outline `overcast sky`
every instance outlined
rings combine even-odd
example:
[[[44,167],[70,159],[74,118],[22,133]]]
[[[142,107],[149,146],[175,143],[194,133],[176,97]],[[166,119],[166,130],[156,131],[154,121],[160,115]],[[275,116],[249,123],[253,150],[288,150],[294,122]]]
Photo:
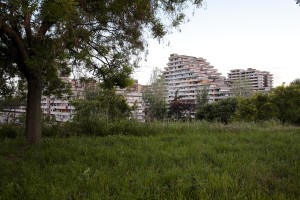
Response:
[[[204,58],[209,62],[226,77],[230,69],[245,69],[250,67],[260,70],[270,71],[274,76],[274,86],[278,86],[284,82],[288,83],[297,78],[300,78],[300,7],[293,0],[207,0],[205,4],[202,8],[196,10],[195,16],[191,17],[189,22],[181,26],[181,32],[177,31],[167,36],[165,44],[160,44],[156,41],[149,41],[149,54],[146,61],[141,62],[141,66],[134,74],[134,78],[138,79],[140,83],[144,84],[148,83],[152,69],[156,67],[163,69],[168,61],[169,54],[174,53]],[[191,10],[187,14],[191,15]],[[169,41],[170,45],[166,45]]]

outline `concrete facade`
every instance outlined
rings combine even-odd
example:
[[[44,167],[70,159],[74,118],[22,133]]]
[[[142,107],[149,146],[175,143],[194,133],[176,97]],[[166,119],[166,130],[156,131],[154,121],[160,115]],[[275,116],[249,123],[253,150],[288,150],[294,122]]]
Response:
[[[85,90],[91,88],[91,89],[95,89],[97,85],[95,80],[88,81],[84,81],[76,79],[72,79],[64,78],[65,81],[71,84],[71,90],[72,94],[70,98],[66,95],[65,94],[62,98],[58,98],[53,95],[51,96],[42,96],[41,107],[42,111],[45,116],[48,116],[55,121],[60,122],[64,122],[72,120],[73,117],[75,113],[75,108],[71,105],[70,100],[73,99],[84,98],[85,96]]]
[[[53,95],[49,96],[42,96],[41,101],[41,109],[44,116],[54,121],[63,122],[70,121],[73,117],[75,113],[75,108],[71,105],[70,100],[77,98],[84,98],[85,94],[85,90],[88,88],[96,88],[96,81],[88,81],[88,82],[75,79],[63,78],[65,82],[66,82],[71,84],[71,90],[72,94],[70,98],[65,94],[61,99]],[[7,122],[11,122],[15,120],[19,116],[26,113],[26,106],[22,106],[18,108],[10,111],[0,113],[0,122],[4,123]]]
[[[266,71],[262,71],[250,68],[249,68],[245,70],[243,69],[235,69],[231,70],[228,74],[228,82],[231,86],[232,87],[236,87],[236,86],[248,89],[252,91],[256,91],[267,92],[273,87],[273,76],[270,72]]]
[[[62,98],[59,98],[53,95],[49,96],[42,96],[41,103],[41,109],[45,117],[57,122],[64,122],[71,121],[75,113],[75,107],[71,105],[70,101],[77,98],[82,99],[85,97],[85,91],[90,88],[95,89],[97,85],[95,81],[83,81],[75,79],[64,78],[64,82],[65,81],[71,84],[71,91],[72,93],[71,98],[64,94]],[[117,89],[117,93],[123,95],[126,99],[129,106],[134,106],[135,108],[132,112],[132,118],[134,118],[141,122],[145,122],[145,107],[144,102],[142,98],[142,90],[143,86],[136,81],[132,87],[125,89]],[[26,113],[26,106],[22,106],[17,108],[10,110],[6,112],[0,112],[0,123],[12,122],[16,121],[19,116]]]
[[[139,84],[137,80],[135,80],[135,84],[132,87],[124,89],[117,89],[117,94],[120,94],[124,96],[125,97],[128,104],[130,106],[134,107],[134,109],[132,112],[132,118],[136,119],[141,122],[145,122],[145,104],[143,100],[142,95],[143,86]]]
[[[209,102],[216,101],[227,98],[231,95],[230,88],[225,83],[225,78],[208,62],[204,59],[185,55],[171,54],[168,62],[164,72],[167,91],[167,103],[169,103],[174,99],[176,91],[178,91],[178,97],[183,101],[196,104],[197,92],[200,92],[204,89],[206,89],[208,93],[208,98]]]

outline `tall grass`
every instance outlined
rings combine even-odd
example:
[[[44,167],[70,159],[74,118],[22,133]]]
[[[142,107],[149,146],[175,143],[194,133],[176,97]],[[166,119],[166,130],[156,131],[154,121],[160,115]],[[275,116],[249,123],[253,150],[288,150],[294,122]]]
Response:
[[[114,135],[100,137],[90,136],[81,136],[64,138],[54,137],[44,138],[43,143],[37,146],[27,146],[21,137],[14,139],[5,139],[0,142],[0,199],[297,199],[300,195],[300,133],[299,128],[290,126],[285,127],[269,122],[265,124],[233,124],[226,126],[220,124],[202,123],[167,123],[158,122],[149,124],[138,124],[133,132],[128,131],[134,129],[119,125]],[[117,134],[119,130],[123,134]]]
[[[202,132],[200,133],[220,132],[225,133],[229,132],[234,133],[254,131],[273,132],[280,132],[288,130],[300,130],[300,127],[289,125],[283,126],[279,123],[275,121],[267,121],[258,123],[240,122],[233,123],[226,125],[219,123],[213,123],[202,121],[179,122],[169,121],[145,123],[141,123],[136,121],[123,120],[112,122],[105,121],[105,120],[98,119],[96,120],[86,120],[80,123],[70,122],[72,123],[65,123],[53,125],[44,125],[43,130],[43,135],[47,137],[58,136],[64,137],[73,136],[97,136],[120,135],[151,136],[149,135],[171,134],[178,133],[182,134],[191,133],[195,133]]]

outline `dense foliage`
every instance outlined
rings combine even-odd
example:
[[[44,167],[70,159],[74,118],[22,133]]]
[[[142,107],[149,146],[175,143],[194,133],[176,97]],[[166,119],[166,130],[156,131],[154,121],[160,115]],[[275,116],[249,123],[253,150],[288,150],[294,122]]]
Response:
[[[176,100],[172,100],[168,108],[168,117],[175,120],[191,120],[191,118],[195,111],[195,104],[193,103],[188,102],[178,99]]]
[[[16,109],[20,108],[20,106],[22,106],[26,105],[26,97],[25,82],[20,79],[14,79],[8,78],[8,79],[0,81],[0,112],[4,112],[1,114],[6,115],[5,120],[7,123],[10,122],[16,122],[17,118],[15,112]]]
[[[166,85],[164,76],[161,71],[157,68],[154,68],[152,72],[150,79],[150,81],[149,86],[146,87],[144,92],[143,93],[143,100],[145,101],[146,105],[147,106],[145,111],[146,119],[147,120],[159,120],[164,119],[167,117],[167,113],[166,92]]]
[[[191,118],[195,111],[196,107],[195,103],[188,101],[182,100],[180,96],[178,96],[178,89],[175,93],[175,97],[174,98],[170,103],[168,109],[168,117],[174,120],[191,120]]]
[[[270,97],[266,94],[262,94],[258,93],[248,98],[239,98],[238,101],[238,107],[235,118],[237,120],[251,122],[251,121],[255,122],[267,120],[276,119],[275,115],[276,113],[276,107],[271,101]]]
[[[95,134],[100,131],[99,129],[104,129],[105,125],[106,124],[121,120],[122,119],[128,119],[131,113],[131,107],[127,103],[125,97],[119,94],[116,94],[115,90],[111,89],[90,89],[86,91],[86,99],[78,99],[73,101],[72,103],[74,106],[76,111],[75,115],[73,119],[74,123],[73,124],[74,126],[79,128],[80,132]]]
[[[209,122],[220,122],[226,124],[228,124],[232,118],[236,111],[237,105],[237,100],[234,98],[229,98],[227,99],[226,99],[211,103],[207,103],[202,106],[198,107],[196,114],[196,118],[201,120],[205,120]]]
[[[217,121],[226,124],[231,121],[235,121],[258,122],[272,120],[277,120],[284,124],[288,123],[296,125],[300,125],[300,88],[299,79],[297,79],[287,86],[279,86],[275,88],[267,94],[260,93],[256,93],[249,97],[244,97],[240,96],[236,98],[232,98],[226,99],[211,103],[207,103],[197,108],[196,119],[205,120],[210,122]]]
[[[294,84],[293,83],[287,86],[281,86],[277,87],[272,91],[268,94],[262,95],[264,94],[257,94],[249,98],[240,98],[238,107],[236,115],[236,120],[251,121],[261,121],[273,119],[278,120],[284,124],[289,123],[297,125],[300,125],[300,85]]]
[[[300,84],[291,84],[288,86],[280,86],[274,89],[274,91],[270,94],[271,102],[276,106],[275,115],[282,123],[291,123],[295,124],[300,125]]]
[[[199,108],[203,106],[207,103],[208,103],[209,99],[208,93],[207,86],[205,86],[201,88],[201,90],[199,89],[196,94],[196,99],[197,109],[201,109]]]
[[[10,90],[7,86],[7,80],[17,77],[27,81],[27,97],[26,134],[29,143],[39,143],[41,135],[41,96],[43,92],[51,93],[57,92],[65,87],[59,76],[67,76],[74,66],[93,72],[93,74],[101,79],[106,87],[112,87],[116,85],[124,87],[128,84],[129,76],[141,57],[141,53],[145,51],[147,45],[146,38],[154,38],[160,40],[168,33],[171,28],[177,27],[185,21],[184,11],[189,7],[201,5],[202,0],[182,0],[178,1],[150,0],[143,1],[137,0],[88,0],[0,0],[0,7],[0,86],[4,88],[0,92]]]

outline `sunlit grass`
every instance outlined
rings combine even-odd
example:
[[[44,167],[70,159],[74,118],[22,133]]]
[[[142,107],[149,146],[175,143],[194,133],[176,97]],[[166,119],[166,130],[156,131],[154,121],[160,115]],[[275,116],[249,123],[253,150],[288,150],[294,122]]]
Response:
[[[146,132],[139,134],[147,136],[120,135],[97,137],[92,136],[61,138],[45,138],[40,146],[27,146],[21,138],[14,139],[6,139],[0,142],[0,199],[297,199],[300,195],[300,129],[295,127],[284,127],[273,124],[233,124],[225,126],[219,124],[199,123],[153,123],[149,128],[151,135]]]

